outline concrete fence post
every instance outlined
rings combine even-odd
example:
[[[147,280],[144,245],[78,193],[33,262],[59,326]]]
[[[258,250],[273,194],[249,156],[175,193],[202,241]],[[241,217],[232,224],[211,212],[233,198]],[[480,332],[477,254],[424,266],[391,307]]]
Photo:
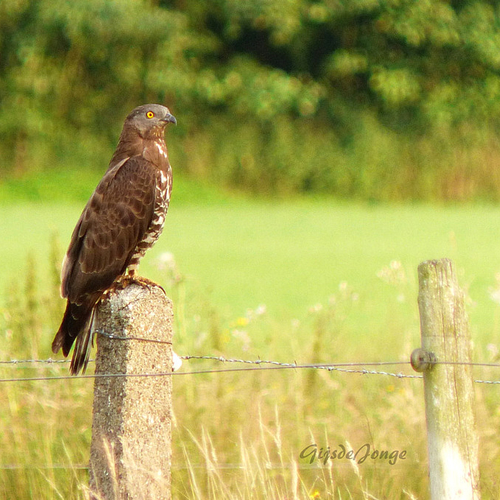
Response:
[[[96,375],[126,374],[131,376],[115,377],[99,377],[95,379],[94,392],[92,436],[90,459],[90,482],[91,498],[100,500],[145,499],[151,500],[170,499],[172,376],[148,377],[133,376],[139,374],[170,373],[172,369],[172,304],[159,286],[133,284],[112,292],[99,306],[94,327],[96,331],[97,343]],[[111,339],[106,334],[116,336]]]
[[[471,367],[464,363],[471,363],[471,344],[463,292],[459,287],[453,264],[449,259],[423,262],[418,268],[419,286],[419,302],[422,348],[412,352],[411,362],[415,370],[423,372],[424,383],[431,496],[432,500],[476,500],[480,498],[478,459],[478,438],[476,433],[474,409],[474,384]],[[451,364],[439,364],[444,361]]]

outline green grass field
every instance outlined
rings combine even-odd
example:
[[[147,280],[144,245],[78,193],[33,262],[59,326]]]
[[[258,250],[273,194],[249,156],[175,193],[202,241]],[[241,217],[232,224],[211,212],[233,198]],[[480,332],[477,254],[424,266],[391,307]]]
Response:
[[[496,274],[500,272],[500,208],[487,206],[372,205],[346,204],[325,200],[252,200],[200,191],[198,201],[181,182],[179,204],[174,197],[163,236],[141,265],[141,274],[161,283],[174,301],[176,318],[174,348],[178,354],[208,354],[302,362],[331,362],[408,360],[412,349],[419,346],[416,270],[422,260],[449,257],[455,261],[462,285],[467,289],[475,358],[491,362],[500,336],[500,309],[490,295],[497,285]],[[255,498],[427,498],[427,480],[424,405],[420,381],[383,377],[313,372],[258,373],[174,378],[175,419],[173,489],[176,498],[248,498],[251,488]],[[15,498],[85,498],[86,471],[50,468],[54,465],[86,465],[90,440],[92,381],[0,384],[0,497]],[[3,323],[0,333],[0,359],[48,356],[62,301],[55,298],[51,258],[51,235],[58,235],[60,259],[84,202],[6,202],[0,209],[0,283]],[[369,442],[378,447],[408,450],[408,458],[394,466],[367,463],[357,468],[338,461],[330,469],[304,468],[294,473],[301,449],[313,442],[335,446],[348,442],[353,448]],[[495,498],[499,490],[496,478],[500,470],[496,388],[477,387],[484,498]],[[1,368],[1,377],[66,373],[67,367]],[[175,256],[175,270],[165,270],[162,261],[167,251]],[[194,466],[215,460],[224,467],[210,471]],[[214,365],[184,362],[184,371]],[[495,372],[479,372],[477,377],[499,377]],[[29,254],[37,266],[28,266]],[[267,461],[281,467],[267,468]]]
[[[179,270],[191,287],[208,299],[224,317],[231,318],[242,314],[248,309],[265,303],[269,315],[280,321],[304,317],[313,304],[327,301],[338,289],[340,283],[345,282],[359,295],[362,308],[349,322],[357,336],[372,335],[371,330],[384,321],[388,303],[395,295],[394,290],[376,275],[393,260],[401,262],[413,295],[404,297],[409,309],[416,311],[416,268],[423,260],[446,257],[454,260],[473,302],[470,313],[480,339],[489,339],[494,329],[495,305],[489,296],[488,290],[496,285],[495,274],[500,271],[500,208],[489,206],[351,205],[325,201],[254,201],[230,199],[199,203],[193,202],[176,205],[174,199],[162,238],[141,263],[141,273],[169,288],[159,264],[163,253],[172,252]],[[28,255],[33,255],[42,277],[46,276],[51,237],[58,235],[61,257],[84,203],[8,204],[0,209],[1,260],[4,264],[0,274],[0,288],[5,296],[8,283],[23,273]]]

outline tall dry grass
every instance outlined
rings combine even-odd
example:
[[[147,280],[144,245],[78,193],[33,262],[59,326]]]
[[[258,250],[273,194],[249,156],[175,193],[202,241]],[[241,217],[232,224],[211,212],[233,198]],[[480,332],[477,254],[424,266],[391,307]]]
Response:
[[[172,492],[175,499],[385,499],[428,498],[425,415],[421,380],[320,370],[259,370],[253,371],[174,376]],[[92,381],[77,379],[57,381],[0,382],[0,498],[83,499],[88,497],[86,468],[91,438]],[[312,307],[307,321],[293,321],[285,332],[267,317],[264,309],[250,311],[226,324],[210,304],[195,291],[174,265],[165,267],[165,282],[176,304],[176,348],[177,353],[237,355],[251,359],[260,351],[270,358],[289,362],[299,355],[313,362],[369,360],[359,357],[366,348],[352,349],[357,339],[342,333],[342,324],[358,297],[345,283],[328,303]],[[60,252],[54,244],[52,269],[53,289],[46,295],[38,293],[36,267],[28,261],[25,277],[11,290],[9,303],[3,312],[0,334],[0,360],[49,358],[51,338],[60,318],[62,301],[55,299]],[[500,420],[495,386],[476,385],[483,498],[496,498],[499,492],[500,442],[498,435]],[[0,365],[0,378],[40,377],[67,374],[67,364]],[[383,360],[407,360],[413,347],[406,337],[396,345],[387,345],[383,337],[372,340],[378,345],[370,351]],[[381,271],[381,277],[400,294],[414,292],[397,265]],[[363,462],[337,455],[343,450],[365,449],[400,453],[392,465],[388,458],[368,457]],[[222,368],[219,364],[210,361],[184,362],[184,369]],[[316,444],[317,457],[303,450]],[[253,346],[254,338],[262,342],[258,350]]]

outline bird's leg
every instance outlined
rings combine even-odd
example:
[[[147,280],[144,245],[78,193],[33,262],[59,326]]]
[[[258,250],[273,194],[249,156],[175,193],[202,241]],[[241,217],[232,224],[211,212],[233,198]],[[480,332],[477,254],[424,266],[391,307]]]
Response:
[[[115,280],[115,284],[116,288],[118,286],[122,289],[135,282],[137,282],[136,275],[136,270],[137,270],[136,266],[129,268]]]
[[[124,273],[124,274],[119,275],[112,284],[105,292],[105,294],[111,293],[115,290],[119,289],[123,289],[130,284],[131,281],[128,275]]]
[[[120,276],[115,282],[115,286],[119,286],[120,288],[124,288],[134,283],[147,288],[151,291],[152,287],[160,287],[164,293],[165,292],[162,286],[147,278],[142,277],[137,274],[137,267],[128,268],[127,273]]]

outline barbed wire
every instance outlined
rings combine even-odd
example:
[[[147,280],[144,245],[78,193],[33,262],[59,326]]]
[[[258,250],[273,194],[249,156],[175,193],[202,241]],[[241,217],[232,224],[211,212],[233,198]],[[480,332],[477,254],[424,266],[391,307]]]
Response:
[[[89,465],[83,464],[64,464],[42,465],[8,464],[0,465],[0,470],[89,470]],[[320,460],[318,463],[311,464],[305,463],[295,463],[291,464],[279,463],[267,463],[262,467],[268,470],[289,470],[293,468],[301,470],[316,470],[320,469],[330,470],[329,464],[324,465]],[[209,468],[212,470],[243,470],[249,468],[245,464],[231,463],[220,463],[214,464],[212,463]],[[171,470],[195,470],[193,469],[207,470],[207,463],[191,463],[187,465],[171,464]],[[397,465],[391,467],[406,468],[415,467],[411,462],[406,464],[398,461]],[[347,462],[345,463],[338,463],[336,467],[346,467],[350,468],[353,466]]]
[[[402,373],[395,373],[373,370],[369,370],[365,368],[353,369],[342,368],[342,366],[357,366],[362,367],[370,365],[377,365],[378,363],[305,364],[289,363],[284,363],[275,361],[259,360],[243,360],[229,359],[212,356],[208,357],[206,356],[202,359],[212,359],[217,361],[230,363],[237,362],[250,363],[259,366],[241,368],[213,369],[179,372],[139,373],[92,374],[74,375],[66,375],[8,378],[0,378],[0,383],[5,382],[27,382],[57,380],[92,379],[101,378],[119,378],[123,377],[136,378],[195,375],[221,373],[242,372],[272,370],[297,369],[314,369],[330,371],[335,371],[347,373],[356,373],[366,375],[384,375],[399,378],[422,378],[422,375],[410,375]],[[380,364],[410,364],[405,362],[383,362]],[[180,359],[198,359],[201,357],[195,356],[184,356]]]
[[[28,382],[35,381],[84,379],[132,377],[157,377],[191,375],[251,371],[281,369],[314,369],[353,374],[388,376],[401,379],[422,379],[422,375],[398,373],[379,370],[367,369],[366,366],[386,366],[411,365],[410,361],[391,361],[355,362],[298,364],[297,362],[281,362],[273,360],[251,360],[209,355],[184,355],[178,357],[182,360],[207,360],[225,363],[237,363],[251,365],[256,365],[256,367],[207,370],[200,370],[184,372],[143,373],[128,373],[50,376],[10,378],[0,378],[0,382]],[[43,364],[51,365],[69,363],[68,359],[59,360],[49,358],[45,359],[0,360],[0,365]],[[171,342],[141,337],[120,336],[99,330],[94,332],[113,340],[126,341],[132,340],[162,344],[171,344]],[[442,361],[436,361],[436,364],[456,365],[478,367],[500,368],[500,363],[470,362]],[[489,384],[500,384],[500,380],[475,380],[476,383]],[[95,358],[88,361],[95,362]]]
[[[345,362],[304,364],[300,365],[296,362],[282,362],[271,360],[265,360],[261,359],[251,360],[236,358],[227,358],[223,356],[205,355],[183,355],[178,357],[183,360],[210,360],[225,363],[237,363],[259,365],[268,364],[291,368],[304,367],[332,370],[337,367],[381,366],[388,365],[411,365],[410,361],[381,361],[359,362]],[[20,359],[0,360],[0,365],[41,364],[60,364],[71,363],[70,359],[57,360],[50,358],[45,359]],[[434,364],[480,367],[500,368],[500,363],[472,362],[448,361],[438,361]],[[121,340],[126,338],[114,337],[109,337]],[[137,339],[128,336],[126,340]],[[95,359],[89,359],[89,363],[95,362]],[[136,338],[140,341],[145,339]]]
[[[283,366],[295,366],[295,363],[284,363],[275,361],[261,360],[247,360],[231,358],[226,358],[223,356],[197,355],[187,355],[183,356],[178,356],[182,359],[187,359],[214,360],[224,362],[234,362],[254,364],[263,364],[261,363],[275,364]],[[373,362],[352,362],[330,363],[319,363],[315,364],[318,368],[322,366],[333,366],[337,367],[350,366],[372,366],[395,365],[411,365],[410,361],[377,361]],[[438,361],[434,364],[471,366],[484,367],[495,367],[500,368],[500,363],[472,362]]]
[[[95,374],[42,376],[36,377],[0,378],[0,382],[26,382],[58,380],[91,379],[109,377],[107,378],[136,377],[140,378],[147,377],[182,376],[221,373],[284,369],[312,369],[353,374],[387,376],[402,379],[422,379],[423,375],[409,374],[401,372],[392,372],[380,370],[368,369],[367,366],[396,366],[400,365],[409,366],[409,361],[348,362],[338,363],[325,363],[299,364],[295,362],[281,362],[273,360],[251,360],[235,358],[227,358],[223,356],[201,355],[184,355],[178,357],[183,360],[206,360],[224,363],[237,363],[256,366],[252,367],[220,369],[212,369],[176,372],[146,373],[135,373]],[[0,365],[6,365],[17,366],[23,364],[45,364],[50,365],[67,363],[71,360],[57,360],[50,358],[46,359],[25,359],[19,360],[13,359],[0,361]],[[500,368],[500,364],[496,363],[439,361],[435,364],[442,364],[496,368]],[[500,384],[500,380],[484,380],[478,379],[476,383],[495,385]],[[114,337],[120,341],[126,338]],[[88,361],[94,362],[95,358]]]
[[[105,337],[109,339],[116,340],[128,341],[132,340],[152,343],[172,345],[172,341],[168,341],[148,338],[133,336],[120,336],[115,334],[111,334],[98,329],[97,328],[94,332]]]
[[[369,362],[353,362],[331,363],[320,363],[299,365],[297,362],[282,362],[271,360],[261,360],[263,359],[250,360],[235,358],[227,358],[223,356],[203,355],[184,355],[178,357],[183,360],[211,360],[226,363],[237,363],[258,365],[267,364],[280,366],[284,367],[295,368],[299,366],[329,369],[332,367],[355,366],[373,366],[396,365],[406,365],[411,364],[407,361]],[[45,359],[22,359],[0,360],[0,365],[5,364],[19,365],[20,364],[50,364],[71,363],[70,359],[57,360],[50,358]],[[95,362],[95,359],[90,359],[89,362]]]
[[[68,363],[72,360],[67,359],[57,360],[50,358],[45,359],[23,359],[19,360],[15,359],[7,360],[0,360],[0,365],[6,365],[10,364],[14,365],[25,364],[61,364]],[[93,359],[88,361],[91,362],[96,361]]]
[[[184,355],[178,357],[183,360],[211,360],[226,363],[237,363],[261,365],[262,364],[270,364],[287,367],[295,368],[299,365],[295,362],[291,362],[293,363],[259,359],[255,360],[250,360],[234,358],[227,358],[223,356],[203,355]],[[319,369],[331,367],[356,366],[372,366],[395,365],[410,365],[410,361],[387,361],[385,362],[354,362],[332,363],[320,363],[308,365],[303,365]],[[0,360],[0,365],[42,364],[60,364],[71,363],[70,359],[57,360],[50,358],[45,359],[20,359]],[[450,365],[456,365],[478,367],[500,368],[500,363],[472,362],[436,361],[435,364]],[[95,359],[89,359],[89,363],[95,362]],[[111,337],[119,340],[124,339],[119,337]],[[130,340],[135,338],[127,337],[126,339]]]

